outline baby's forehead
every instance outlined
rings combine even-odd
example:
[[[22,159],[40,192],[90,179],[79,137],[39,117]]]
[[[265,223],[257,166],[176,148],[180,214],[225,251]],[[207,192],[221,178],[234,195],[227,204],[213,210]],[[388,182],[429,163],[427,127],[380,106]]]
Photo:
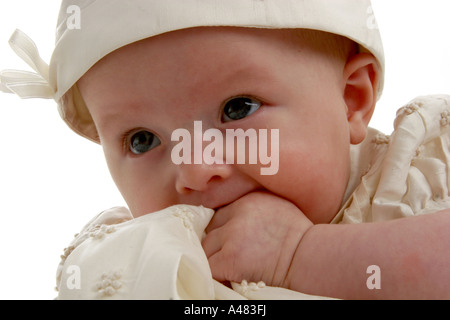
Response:
[[[99,68],[101,73],[110,73],[110,77],[119,72],[126,72],[132,65],[145,63],[159,70],[177,65],[185,71],[191,69],[208,68],[202,71],[213,73],[222,65],[232,69],[248,68],[260,65],[263,54],[273,51],[280,54],[288,54],[289,49],[295,50],[296,54],[300,53],[294,42],[296,38],[292,30],[273,30],[227,27],[200,27],[176,31],[145,39],[125,46],[109,54],[99,61],[94,67],[89,70],[83,78],[92,73],[98,73]],[[265,59],[264,64],[277,64],[281,61],[274,59]],[[225,72],[229,70],[221,70]]]
[[[111,53],[106,57],[113,55],[117,52],[124,52],[124,49],[130,49],[127,51],[138,50],[144,47],[147,49],[154,49],[163,48],[167,50],[171,50],[190,49],[199,53],[203,50],[223,50],[225,46],[230,46],[230,49],[244,48],[248,47],[250,55],[252,47],[259,45],[270,46],[279,46],[283,44],[293,44],[301,40],[298,36],[300,31],[287,29],[267,29],[251,28],[229,27],[196,27],[173,31],[156,36],[147,38],[125,46]]]
[[[162,88],[168,85],[176,87],[186,84],[202,86],[206,83],[197,83],[201,81],[207,81],[211,85],[216,81],[230,76],[253,72],[276,65],[281,61],[273,58],[273,52],[282,54],[286,54],[286,49],[280,50],[285,35],[283,31],[249,30],[242,28],[206,28],[202,27],[176,31],[143,40],[123,47],[109,54],[94,65],[78,82],[84,87],[95,85],[100,91],[107,91],[105,86],[115,86],[117,90],[133,85],[138,87],[149,82],[155,83]],[[254,76],[263,76],[262,72]]]
[[[285,75],[290,66],[286,61],[292,61],[288,56],[299,52],[290,49],[290,32],[279,30],[253,30],[233,28],[201,28],[197,29],[182,30],[152,38],[146,39],[120,49],[104,58],[78,82],[88,107],[101,128],[107,118],[116,117],[118,121],[122,115],[131,111],[142,114],[149,111],[158,112],[160,119],[169,118],[177,108],[166,109],[168,101],[174,106],[218,105],[233,96],[253,93],[261,96],[268,92],[273,83],[283,83],[287,86]],[[188,108],[182,112],[189,112]]]

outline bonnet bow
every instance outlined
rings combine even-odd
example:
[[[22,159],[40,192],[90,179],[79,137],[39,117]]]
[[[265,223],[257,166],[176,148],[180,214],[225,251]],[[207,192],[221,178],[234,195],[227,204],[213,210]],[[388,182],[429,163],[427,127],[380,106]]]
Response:
[[[27,71],[15,70],[5,70],[0,72],[0,91],[8,93],[14,93],[23,98],[37,98],[54,99],[56,89],[50,84],[49,77],[49,66],[40,56],[37,48],[34,42],[24,33],[17,29],[12,35],[9,41],[9,44],[16,54],[28,64],[36,73]]]

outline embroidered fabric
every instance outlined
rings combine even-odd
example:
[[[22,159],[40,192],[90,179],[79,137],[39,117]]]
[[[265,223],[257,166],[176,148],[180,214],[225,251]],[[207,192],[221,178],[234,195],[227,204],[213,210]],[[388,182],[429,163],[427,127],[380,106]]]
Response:
[[[450,113],[450,96],[446,95],[423,96],[415,99],[399,110],[394,125],[394,133],[389,137],[370,129],[368,139],[361,145],[352,148],[352,174],[350,180],[345,204],[333,222],[352,223],[383,221],[440,211],[450,208],[449,188],[450,184],[450,126],[447,118]]]
[[[323,299],[280,288],[271,288],[262,283],[249,283],[245,281],[239,284],[235,283],[229,288],[213,279],[206,256],[201,245],[203,233],[213,214],[213,210],[200,207],[177,205],[164,210],[134,219],[126,208],[115,208],[105,211],[88,223],[65,251],[58,268],[57,281],[58,299],[185,299],[220,300],[231,299]]]

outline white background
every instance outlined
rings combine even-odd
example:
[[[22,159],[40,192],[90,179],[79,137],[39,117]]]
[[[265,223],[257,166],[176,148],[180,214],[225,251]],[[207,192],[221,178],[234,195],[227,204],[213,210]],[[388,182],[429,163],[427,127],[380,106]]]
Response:
[[[57,295],[54,290],[56,269],[63,249],[87,221],[102,210],[115,206],[125,204],[110,177],[105,164],[101,147],[82,138],[70,131],[59,117],[55,103],[51,100],[21,100],[15,96],[0,93],[0,299],[52,299]],[[373,0],[373,5],[384,41],[387,63],[385,90],[370,125],[388,134],[391,132],[396,110],[415,97],[421,95],[439,93],[450,93],[450,0]],[[10,49],[7,42],[13,31],[18,28],[28,34],[37,44],[42,57],[49,62],[53,48],[55,28],[60,0],[0,0],[0,69],[16,69],[31,70]]]

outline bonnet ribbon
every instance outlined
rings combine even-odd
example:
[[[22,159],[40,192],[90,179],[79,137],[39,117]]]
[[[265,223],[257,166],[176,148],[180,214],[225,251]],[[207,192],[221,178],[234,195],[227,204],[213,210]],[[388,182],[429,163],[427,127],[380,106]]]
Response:
[[[17,29],[10,38],[9,43],[11,47],[19,57],[23,59],[36,73],[26,71],[14,70],[5,70],[0,72],[0,91],[8,93],[14,93],[23,99],[28,98],[38,98],[53,99],[55,95],[55,89],[50,85],[49,76],[49,65],[43,61],[34,42],[24,33]]]

